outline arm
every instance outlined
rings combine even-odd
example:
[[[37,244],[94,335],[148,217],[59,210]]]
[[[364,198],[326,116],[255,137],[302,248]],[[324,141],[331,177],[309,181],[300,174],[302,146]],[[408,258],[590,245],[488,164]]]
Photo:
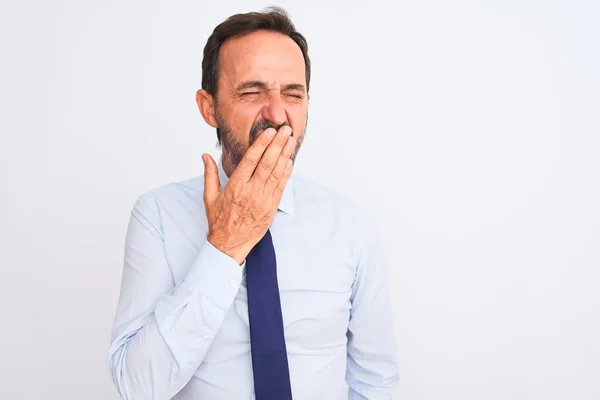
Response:
[[[346,380],[349,385],[349,400],[378,400],[391,399],[391,388],[398,381],[397,360],[397,351],[387,283],[387,277],[384,256],[378,231],[373,220],[369,220],[360,230],[363,246],[357,268],[356,277],[351,297],[352,305],[348,331],[348,356]]]
[[[110,375],[121,397],[126,400],[168,400],[185,386],[201,363],[237,292],[242,275],[242,269],[235,260],[221,252],[206,241],[193,260],[187,276],[180,285],[175,286],[165,255],[159,215],[155,199],[150,198],[146,200],[139,199],[132,211],[126,238],[124,265],[120,295],[111,338],[108,365]],[[230,281],[237,283],[230,286]]]
[[[262,132],[246,152],[225,187],[221,187],[217,163],[208,155],[203,153],[204,169],[204,204],[212,240],[206,240],[190,266],[188,274],[181,284],[175,285],[167,262],[156,199],[139,200],[133,209],[128,230],[121,290],[111,340],[108,364],[109,372],[122,398],[126,400],[169,400],[186,385],[202,362],[208,349],[239,289],[245,257],[264,234],[273,219],[292,170],[291,157],[295,148],[290,126],[284,126],[277,133],[273,127]]]

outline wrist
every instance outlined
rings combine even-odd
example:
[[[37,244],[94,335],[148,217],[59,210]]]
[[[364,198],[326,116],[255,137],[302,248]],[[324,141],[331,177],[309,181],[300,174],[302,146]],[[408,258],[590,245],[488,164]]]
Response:
[[[214,235],[210,234],[207,237],[208,242],[212,244],[215,248],[235,260],[239,266],[243,264],[247,255],[241,247],[242,246],[237,246],[228,244],[225,240],[221,240]]]

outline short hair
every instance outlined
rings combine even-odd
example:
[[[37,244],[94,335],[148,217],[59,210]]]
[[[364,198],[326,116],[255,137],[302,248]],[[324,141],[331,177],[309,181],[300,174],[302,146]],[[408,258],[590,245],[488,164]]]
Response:
[[[230,38],[260,30],[266,30],[280,33],[290,37],[301,48],[305,64],[306,85],[307,93],[310,85],[310,70],[311,66],[307,42],[304,36],[296,30],[295,26],[285,10],[279,7],[270,7],[260,12],[251,12],[232,15],[215,27],[204,48],[204,53],[202,63],[202,78],[201,87],[214,97],[217,97],[217,83],[219,75],[219,55],[221,46]]]

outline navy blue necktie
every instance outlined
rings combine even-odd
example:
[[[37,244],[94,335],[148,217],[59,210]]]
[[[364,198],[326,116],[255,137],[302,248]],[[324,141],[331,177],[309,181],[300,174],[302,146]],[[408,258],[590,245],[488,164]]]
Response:
[[[287,356],[277,276],[276,258],[271,235],[268,230],[264,236],[251,251],[246,258],[246,279],[253,373],[256,400],[292,400]]]

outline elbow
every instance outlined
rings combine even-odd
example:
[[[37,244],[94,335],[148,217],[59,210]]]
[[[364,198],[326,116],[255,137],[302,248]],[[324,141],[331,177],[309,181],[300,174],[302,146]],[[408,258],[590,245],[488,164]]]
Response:
[[[111,348],[107,362],[107,370],[116,390],[123,400],[134,400],[127,393],[125,389],[126,385],[124,364],[126,344],[122,344],[115,348]]]

